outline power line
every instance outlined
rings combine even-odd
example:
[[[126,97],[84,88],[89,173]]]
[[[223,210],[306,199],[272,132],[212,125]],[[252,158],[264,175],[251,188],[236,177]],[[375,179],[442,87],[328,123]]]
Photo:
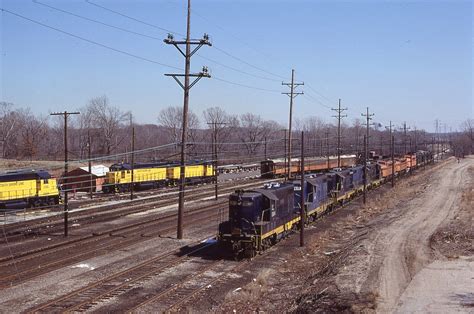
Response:
[[[161,41],[163,39],[156,37],[137,32],[131,30],[116,26],[106,23],[93,19],[80,15],[76,14],[72,12],[61,9],[35,0],[32,1],[35,3],[57,11],[85,20],[98,24],[111,28],[125,32],[135,35],[140,36],[147,38]]]
[[[149,23],[139,19],[122,13],[97,4],[89,0],[85,1],[90,4],[110,12],[118,15],[132,20],[145,25],[163,30],[167,32],[183,36],[185,36],[184,34],[180,34],[180,33],[165,29],[154,24]],[[266,73],[273,76],[277,77],[281,79],[286,79],[286,77],[281,76],[277,74],[270,72],[264,69],[257,66],[253,65],[246,61],[238,57],[234,56],[226,51],[222,49],[217,47],[214,45],[213,47],[217,50],[236,60],[237,60],[249,66],[258,70]]]
[[[256,87],[239,83],[227,80],[213,76],[213,79],[219,81],[230,84],[234,85],[251,89],[263,91],[267,92],[280,93],[280,91]]]
[[[169,33],[171,33],[182,36],[186,36],[185,35],[178,32],[173,31],[144,21],[138,19],[122,13],[103,6],[93,2],[89,0],[84,0],[89,4],[95,6],[102,9],[121,16],[137,22],[146,25],[160,30]]]
[[[209,61],[214,63],[218,65],[237,72],[250,76],[260,79],[262,79],[270,81],[279,82],[280,80],[270,78],[263,76],[256,75],[251,73],[247,72],[241,70],[224,64],[207,57],[205,57],[199,54],[196,55],[201,58]]]
[[[135,35],[143,37],[150,39],[162,41],[162,38],[152,36],[142,33],[136,32],[132,30],[120,27],[83,16],[72,12],[55,7],[38,1],[37,0],[33,0],[34,3],[44,6],[53,10],[60,12],[91,22],[124,32]],[[272,81],[278,81],[280,80],[270,78],[263,76],[257,75],[247,72],[241,70],[224,64],[208,57],[197,54],[200,57],[204,59],[231,70],[250,76],[261,79]]]
[[[309,85],[307,83],[306,86],[321,97],[325,99],[331,103],[335,103],[336,101],[325,96]]]
[[[251,67],[258,70],[278,78],[283,79],[287,79],[287,78],[274,73],[268,71],[260,67],[254,65],[240,58],[233,55],[222,49],[217,47],[214,44],[214,48],[224,54],[234,59]]]
[[[55,27],[51,26],[30,18],[24,16],[9,10],[2,8],[1,7],[1,11],[8,13],[17,17],[31,22],[36,24],[56,31],[69,36],[101,47],[118,53],[144,61],[155,64],[165,67],[179,70],[183,70],[177,67],[172,66],[150,59],[133,54],[101,43],[82,37]]]
[[[316,98],[312,96],[307,92],[303,95],[303,96],[310,100],[316,101],[318,105],[319,105],[328,109],[331,109],[331,107],[326,105]]]

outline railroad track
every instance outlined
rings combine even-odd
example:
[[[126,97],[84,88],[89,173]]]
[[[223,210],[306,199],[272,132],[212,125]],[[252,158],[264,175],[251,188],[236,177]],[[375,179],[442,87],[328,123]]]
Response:
[[[27,252],[23,252],[16,256],[4,258],[3,262],[0,263],[0,288],[4,288],[12,286],[59,268],[68,265],[93,257],[130,246],[144,240],[170,233],[175,230],[177,213],[173,213],[165,217],[150,219],[108,230],[100,234],[88,236],[68,242]],[[193,225],[199,223],[205,224],[215,220],[224,213],[215,209],[220,209],[228,204],[225,201],[195,210],[186,213],[186,221],[193,221],[187,225]]]
[[[106,206],[84,212],[70,212],[69,218],[72,223],[79,223],[83,226],[92,223],[103,222],[115,219],[123,216],[148,210],[153,206],[158,207],[164,207],[176,204],[175,194],[173,194],[171,199],[162,199],[156,200],[152,198],[135,200],[120,204]],[[0,244],[8,242],[20,241],[27,237],[52,234],[56,232],[61,232],[63,227],[63,219],[61,215],[50,217],[43,219],[24,222],[11,225],[6,225],[4,231],[6,237],[1,237]],[[248,188],[261,185],[264,181],[260,181],[253,183],[248,183],[243,185],[221,188],[220,193],[227,193],[231,192],[237,188],[243,187]],[[187,202],[213,196],[213,187],[207,191],[198,191],[202,193],[187,197]],[[162,198],[162,194],[155,197]]]
[[[74,311],[85,311],[98,303],[114,297],[128,290],[141,283],[161,274],[165,271],[189,259],[195,254],[199,252],[201,253],[213,247],[214,243],[208,243],[202,244],[200,240],[195,247],[188,247],[184,253],[182,248],[173,251],[159,256],[115,274],[102,279],[65,295],[42,304],[27,311],[29,313],[73,312]],[[212,260],[204,260],[203,264],[206,268],[210,268],[218,261]]]
[[[154,295],[144,300],[127,310],[127,313],[160,312],[168,313],[177,311],[193,298],[206,289],[227,279],[227,275],[232,272],[237,273],[244,267],[248,265],[249,260],[239,261],[234,261],[218,260],[210,264],[206,264],[199,270],[183,278],[178,282],[166,288]],[[206,274],[212,268],[213,275]],[[215,273],[221,273],[216,276]]]

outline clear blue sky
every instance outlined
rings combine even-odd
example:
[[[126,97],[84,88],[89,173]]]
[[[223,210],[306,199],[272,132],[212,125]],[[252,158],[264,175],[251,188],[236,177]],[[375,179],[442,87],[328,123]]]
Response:
[[[215,77],[272,91],[253,90],[212,79],[202,79],[191,91],[190,108],[197,113],[210,106],[220,106],[230,113],[238,114],[250,111],[287,124],[288,97],[279,93],[287,90],[281,83],[281,76],[289,79],[293,67],[297,78],[310,86],[301,87],[308,95],[296,97],[294,115],[299,118],[314,114],[330,122],[333,113],[321,104],[334,107],[338,98],[342,98],[343,106],[349,108],[347,121],[353,121],[368,105],[376,115],[374,120],[385,124],[391,119],[399,124],[404,121],[432,131],[436,117],[455,129],[461,121],[473,116],[472,91],[473,87],[472,72],[472,1],[226,1],[201,1],[193,1],[192,35],[200,38],[204,32],[209,33],[215,46],[255,66],[251,67],[230,57],[214,48],[202,47],[199,54],[251,74],[271,79],[261,79],[231,70],[197,56],[192,58],[192,70],[199,71],[202,65],[207,65]],[[106,94],[113,104],[124,110],[132,110],[138,122],[155,122],[159,110],[170,105],[182,105],[182,91],[174,81],[162,74],[178,71],[107,50],[43,27],[3,12],[0,17],[1,27],[1,69],[0,100],[31,107],[35,112],[46,114],[50,111],[73,110],[85,105],[90,98]],[[35,20],[88,39],[161,63],[182,68],[185,61],[173,46],[164,45],[165,31],[138,23],[96,7],[82,0],[70,1],[45,0],[41,2],[100,21],[158,38],[154,39],[137,36],[79,19],[26,0],[0,0],[1,7]],[[185,33],[185,0],[128,1],[90,0],[96,3],[178,33]],[[254,67],[265,69],[269,74]]]

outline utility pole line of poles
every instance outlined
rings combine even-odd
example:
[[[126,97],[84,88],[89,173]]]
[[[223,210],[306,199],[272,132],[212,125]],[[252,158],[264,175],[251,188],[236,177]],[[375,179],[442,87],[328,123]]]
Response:
[[[391,168],[391,186],[394,187],[395,171],[394,152],[394,137],[392,133],[392,129],[393,125],[391,120],[388,127],[389,129],[389,130],[391,145],[391,163],[392,161]]]
[[[439,153],[440,149],[439,142],[439,121],[437,118],[435,121],[436,126],[436,130],[437,146],[436,154],[436,158],[439,162],[439,155],[440,157]],[[434,151],[434,148],[433,149]]]
[[[185,74],[165,74],[165,76],[171,76],[184,91],[183,112],[182,126],[181,147],[180,175],[179,186],[178,220],[177,229],[177,238],[182,240],[183,236],[184,201],[185,185],[185,170],[186,148],[186,141],[188,121],[189,91],[202,77],[210,78],[207,67],[204,67],[200,73],[190,74],[190,67],[191,57],[204,45],[212,46],[209,40],[209,36],[205,33],[202,39],[196,40],[192,40],[190,37],[191,32],[190,28],[191,18],[191,0],[187,0],[187,24],[186,39],[183,41],[176,41],[172,34],[168,34],[168,38],[163,41],[167,44],[175,46],[180,53],[185,57]],[[190,84],[190,77],[195,77],[194,81]],[[180,45],[185,45],[185,52],[180,47]],[[184,77],[184,86],[179,78]],[[191,45],[196,46],[191,52]]]
[[[91,200],[93,197],[93,178],[92,173],[91,148],[91,141],[90,130],[88,130],[88,140],[87,144],[88,150],[88,162],[89,180],[89,194]]]
[[[218,174],[217,170],[218,164],[217,141],[218,143],[217,125],[225,125],[228,123],[222,122],[211,122],[206,124],[211,125],[212,125],[213,129],[213,136],[212,140],[213,152],[213,161],[214,159],[213,166],[213,173],[215,188],[215,200],[219,199],[218,198]]]
[[[327,163],[327,170],[329,170],[330,166],[330,159],[329,142],[329,132],[327,129],[325,133],[326,141],[326,147]]]
[[[133,200],[134,198],[134,172],[135,162],[134,158],[135,144],[135,128],[136,127],[132,126],[132,130],[131,147],[131,176],[130,195],[130,199]]]
[[[64,236],[67,237],[68,235],[68,185],[67,187],[68,179],[68,152],[67,129],[67,123],[69,115],[77,115],[81,112],[71,112],[66,111],[62,112],[57,112],[49,114],[55,116],[64,116],[64,177],[62,186],[64,194]]]
[[[300,221],[301,225],[300,234],[300,247],[304,247],[304,238],[305,216],[305,184],[304,186],[305,180],[304,175],[305,171],[304,170],[305,166],[304,157],[304,133],[302,130],[301,135],[301,163],[300,167],[301,173],[301,183],[300,181],[301,186],[300,193],[301,191],[300,198],[301,205],[300,212]]]
[[[340,160],[341,152],[341,143],[340,145],[341,139],[341,119],[345,117],[347,117],[347,115],[342,115],[343,112],[348,110],[348,108],[341,108],[341,99],[339,99],[338,104],[338,108],[331,108],[331,110],[336,111],[338,115],[332,116],[338,119],[337,140],[337,154],[338,166],[336,167],[340,168],[341,166],[341,158]]]
[[[406,122],[403,123],[404,136],[403,140],[404,150],[404,155],[408,154],[407,153],[407,130],[411,129],[409,128],[411,127],[407,127]]]
[[[290,87],[290,92],[282,92],[282,94],[288,95],[290,98],[289,124],[288,148],[288,167],[289,169],[287,179],[289,180],[291,176],[291,168],[292,142],[291,144],[292,138],[292,118],[293,104],[293,100],[296,96],[304,94],[303,92],[295,92],[295,88],[299,86],[304,85],[304,82],[300,83],[295,83],[294,78],[294,74],[295,72],[293,68],[292,70],[291,83],[286,83],[282,82],[282,85],[286,85],[286,86]]]
[[[367,192],[367,170],[368,156],[369,142],[370,134],[369,136],[370,125],[371,125],[370,121],[374,115],[375,114],[369,114],[369,107],[367,107],[366,110],[366,114],[360,114],[365,117],[366,117],[366,132],[364,144],[365,148],[364,151],[364,174],[363,179],[364,183],[363,196],[363,203],[366,204]]]

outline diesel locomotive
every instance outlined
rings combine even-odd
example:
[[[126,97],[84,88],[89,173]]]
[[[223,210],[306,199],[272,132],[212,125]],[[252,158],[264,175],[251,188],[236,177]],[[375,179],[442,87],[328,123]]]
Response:
[[[134,189],[140,189],[155,188],[169,186],[173,186],[178,183],[180,175],[180,165],[177,163],[161,162],[159,163],[134,163],[133,172],[133,185]],[[132,165],[128,163],[112,164],[106,175],[105,183],[103,187],[103,193],[125,192],[130,191],[132,184]],[[185,177],[188,184],[208,183],[213,181],[214,175],[214,166],[212,162],[204,161],[197,161],[186,164],[185,169]]]
[[[38,207],[59,204],[59,192],[56,179],[51,176],[47,171],[41,170],[21,170],[19,171],[10,171],[0,175],[0,209]]]
[[[233,253],[235,257],[252,257],[274,244],[298,228],[300,223],[300,210],[303,205],[306,222],[310,222],[327,213],[337,206],[349,201],[362,192],[364,188],[364,166],[355,166],[343,169],[335,169],[328,172],[304,175],[304,188],[301,187],[301,180],[291,182],[266,184],[263,188],[250,190],[239,190],[229,196],[229,217],[227,221],[220,223],[217,239],[219,243],[224,249]],[[386,169],[391,168],[391,161],[381,160],[367,164],[367,189],[371,189],[379,186],[393,174]],[[394,175],[400,175],[432,161],[432,155],[428,152],[420,152],[397,159],[394,166],[396,170]],[[301,204],[301,192],[304,196],[304,204]]]

